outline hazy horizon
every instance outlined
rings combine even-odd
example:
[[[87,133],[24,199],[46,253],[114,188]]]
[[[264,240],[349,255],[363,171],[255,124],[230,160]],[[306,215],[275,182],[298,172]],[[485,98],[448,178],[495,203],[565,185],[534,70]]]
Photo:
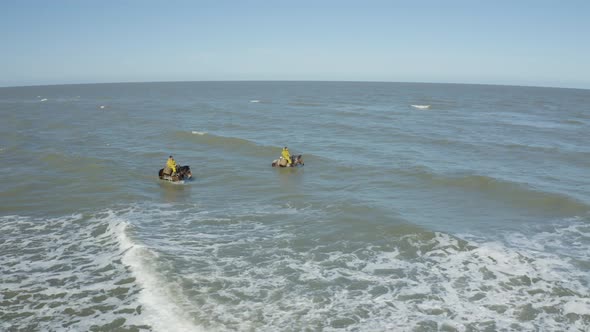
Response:
[[[270,83],[275,82],[288,82],[331,83],[367,83],[390,84],[418,84],[465,85],[497,86],[514,87],[544,88],[561,89],[590,90],[590,87],[586,88],[582,87],[554,86],[530,85],[508,84],[480,83],[446,82],[429,82],[393,81],[355,81],[351,80],[347,81],[343,80],[340,81],[330,80],[254,80],[196,80],[176,81],[172,80],[168,81],[131,81],[109,82],[80,82],[72,83],[38,84],[0,86],[0,89],[18,88],[39,87],[64,86],[71,85],[88,85],[111,84],[144,84],[173,83],[211,83],[254,82],[258,82],[262,83],[266,82]]]

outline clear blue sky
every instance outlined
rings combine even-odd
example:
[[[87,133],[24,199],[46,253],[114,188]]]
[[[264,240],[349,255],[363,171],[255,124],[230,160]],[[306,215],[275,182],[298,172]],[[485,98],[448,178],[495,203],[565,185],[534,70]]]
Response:
[[[174,1],[7,0],[0,3],[0,86],[106,82],[236,80],[319,80],[482,83],[590,88],[590,1],[501,0],[497,1],[400,1],[292,0],[242,1],[238,0]]]

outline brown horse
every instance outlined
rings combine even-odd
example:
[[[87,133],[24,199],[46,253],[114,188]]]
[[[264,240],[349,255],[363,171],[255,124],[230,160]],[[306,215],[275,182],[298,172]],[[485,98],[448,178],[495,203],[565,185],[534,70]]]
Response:
[[[163,180],[171,181],[172,182],[176,182],[191,179],[192,177],[192,173],[190,169],[190,166],[179,166],[181,167],[177,167],[177,171],[176,174],[172,175],[168,175],[163,173],[164,169],[163,168],[159,170],[159,178]]]
[[[302,158],[302,155],[298,155],[296,156],[292,155],[291,157],[292,163],[290,166],[287,166],[287,161],[282,157],[273,161],[271,165],[273,167],[287,167],[304,166],[304,162]]]

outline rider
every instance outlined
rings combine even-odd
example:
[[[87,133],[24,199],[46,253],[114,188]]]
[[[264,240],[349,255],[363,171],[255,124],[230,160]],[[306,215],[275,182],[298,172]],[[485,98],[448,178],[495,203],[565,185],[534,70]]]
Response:
[[[170,155],[166,163],[166,168],[165,166],[164,174],[174,175],[176,172],[177,165],[172,155]]]
[[[287,147],[285,146],[282,151],[282,156],[287,162],[287,166],[291,166],[292,164],[291,155]]]

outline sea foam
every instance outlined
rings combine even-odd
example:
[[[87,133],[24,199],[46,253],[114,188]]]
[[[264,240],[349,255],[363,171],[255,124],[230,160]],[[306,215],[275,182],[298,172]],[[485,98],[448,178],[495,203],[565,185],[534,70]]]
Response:
[[[10,216],[0,217],[0,234],[11,236],[1,236],[0,247],[0,273],[3,277],[0,282],[0,298],[6,299],[17,293],[16,300],[6,304],[2,309],[6,315],[0,323],[0,330],[6,328],[27,329],[33,325],[42,330],[61,330],[65,326],[77,330],[88,330],[108,326],[125,326],[132,328],[138,320],[137,298],[134,294],[138,289],[119,260],[121,253],[112,247],[116,246],[115,229],[108,219],[108,213],[96,220],[79,214],[69,216],[50,218],[35,218],[23,216]],[[21,317],[16,320],[9,317]]]
[[[141,217],[160,221],[151,223],[167,237],[150,242],[150,251],[155,248],[174,261],[177,277],[146,279],[144,289],[168,310],[157,315],[179,317],[197,317],[211,325],[236,330],[298,330],[307,328],[321,330],[413,330],[420,326],[430,326],[437,329],[510,329],[533,330],[543,327],[552,330],[563,330],[570,326],[586,327],[587,303],[585,296],[589,291],[584,271],[571,260],[542,249],[543,241],[559,248],[558,236],[580,237],[579,242],[587,241],[584,225],[559,227],[559,232],[529,236],[511,236],[493,241],[466,236],[462,238],[439,232],[413,233],[392,238],[386,243],[378,245],[344,236],[337,240],[320,241],[321,236],[314,236],[313,245],[301,246],[305,236],[295,232],[309,211],[294,210],[288,212],[245,206],[233,207],[226,211],[187,214],[181,211],[173,215],[163,215],[157,210],[141,212]],[[157,271],[144,271],[154,259],[147,253],[141,253],[131,261],[124,260],[137,275],[158,276]],[[579,316],[564,322],[558,312],[568,312]],[[291,215],[299,221],[296,226],[287,222]],[[183,322],[189,326],[196,323],[185,318]],[[282,220],[278,223],[256,221],[265,220]],[[155,301],[142,298],[142,302],[146,304]],[[169,288],[178,289],[180,293],[170,292]]]
[[[130,267],[138,283],[142,286],[139,297],[139,301],[145,306],[145,322],[149,324],[157,331],[177,331],[181,332],[186,331],[201,331],[202,329],[189,319],[183,316],[182,308],[172,300],[174,296],[164,280],[159,276],[153,263],[157,258],[158,254],[141,245],[135,243],[126,235],[127,224],[121,223],[117,232],[121,250],[125,253],[123,257],[123,263]]]

